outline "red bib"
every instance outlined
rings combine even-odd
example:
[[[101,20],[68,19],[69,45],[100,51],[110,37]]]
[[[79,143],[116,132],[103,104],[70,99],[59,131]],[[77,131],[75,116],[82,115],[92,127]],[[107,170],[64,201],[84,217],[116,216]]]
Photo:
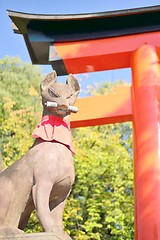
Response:
[[[67,146],[73,154],[75,154],[75,150],[73,145],[71,132],[70,127],[70,123],[63,119],[59,117],[46,115],[46,116],[43,117],[41,121],[37,126],[33,132],[32,137],[35,138],[40,138],[46,141],[55,141],[63,144]]]

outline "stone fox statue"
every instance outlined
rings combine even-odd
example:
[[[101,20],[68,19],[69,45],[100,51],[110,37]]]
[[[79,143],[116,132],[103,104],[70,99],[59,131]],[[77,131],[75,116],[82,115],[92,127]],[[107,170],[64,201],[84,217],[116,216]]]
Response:
[[[31,213],[35,208],[39,220],[45,232],[63,231],[62,216],[66,200],[71,190],[72,185],[74,181],[74,167],[72,157],[74,153],[70,129],[70,112],[75,110],[73,106],[77,98],[80,88],[78,81],[72,74],[69,75],[66,84],[56,82],[56,72],[54,71],[47,75],[40,85],[43,108],[43,113],[42,120],[33,132],[33,137],[36,139],[33,145],[26,155],[5,170],[0,175],[0,235],[6,233],[11,233],[22,230],[25,228]],[[68,238],[63,239],[71,239],[67,234]]]

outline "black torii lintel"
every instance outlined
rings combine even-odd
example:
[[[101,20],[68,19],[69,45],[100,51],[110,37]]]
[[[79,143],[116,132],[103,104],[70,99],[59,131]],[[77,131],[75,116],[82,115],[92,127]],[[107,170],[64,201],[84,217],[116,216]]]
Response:
[[[31,14],[12,11],[8,10],[8,14],[12,21],[13,25],[13,29],[15,33],[22,34],[24,38],[33,64],[46,64],[51,65],[56,70],[58,75],[64,75],[68,74],[67,70],[62,58],[55,53],[54,50],[54,44],[59,43],[79,41],[88,40],[108,38],[113,38],[119,36],[123,36],[142,33],[155,32],[160,30],[160,5],[156,6],[115,11],[85,14],[48,15],[36,14]],[[54,59],[49,58],[49,51],[53,51],[54,53]]]

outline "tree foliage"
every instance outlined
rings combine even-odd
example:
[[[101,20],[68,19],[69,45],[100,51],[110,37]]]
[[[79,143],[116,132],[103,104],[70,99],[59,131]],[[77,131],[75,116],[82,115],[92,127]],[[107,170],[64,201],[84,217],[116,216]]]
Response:
[[[18,57],[10,58],[11,57],[7,57],[5,58],[0,60],[0,87],[1,91],[0,92],[0,98],[6,97],[13,100],[15,104],[14,105],[14,109],[19,109],[29,107],[34,107],[34,109],[38,109],[40,105],[39,96],[39,84],[43,76],[40,68],[36,66],[32,66],[31,64],[22,62]]]
[[[8,166],[25,154],[28,149],[31,145],[33,141],[31,137],[32,131],[36,124],[37,116],[40,120],[40,116],[39,112],[41,108],[40,98],[39,93],[39,84],[42,77],[40,68],[35,67],[28,63],[24,63],[17,57],[12,58],[8,57],[0,60],[0,98],[1,96],[0,109],[1,113],[0,118],[1,122],[0,129],[0,149],[2,153],[3,157],[3,162],[4,166]]]
[[[75,159],[76,175],[76,179],[70,199],[67,203],[70,207],[66,209],[65,218],[66,225],[75,239],[113,239],[111,240],[125,239],[129,240],[133,239],[133,175],[132,160],[128,151],[131,140],[131,136],[127,139],[128,143],[127,147],[124,147],[121,129],[121,124],[112,125],[95,127],[89,127],[78,130],[73,138],[76,146],[77,152]],[[71,218],[72,208],[78,211],[73,212],[74,218]],[[78,207],[72,207],[73,204]],[[67,209],[69,209],[68,215],[67,213]]]
[[[76,154],[74,158],[76,174],[74,186],[65,208],[64,217],[64,224],[66,229],[74,240],[129,240],[133,239],[133,174],[132,147],[132,129],[129,123],[123,124],[114,124],[76,129],[72,131],[76,150]],[[0,146],[3,157],[4,168],[8,166],[25,154],[33,142],[31,135],[34,128],[39,121],[41,116],[41,102],[39,94],[39,83],[43,76],[39,68],[33,66],[22,62],[17,58],[6,58],[0,60],[0,85],[1,89],[0,94],[1,98],[0,109],[1,113],[0,118],[1,122],[0,129]],[[42,231],[35,214],[33,213],[25,231],[30,232]],[[102,93],[107,93],[109,88],[107,84],[107,91],[104,85]]]

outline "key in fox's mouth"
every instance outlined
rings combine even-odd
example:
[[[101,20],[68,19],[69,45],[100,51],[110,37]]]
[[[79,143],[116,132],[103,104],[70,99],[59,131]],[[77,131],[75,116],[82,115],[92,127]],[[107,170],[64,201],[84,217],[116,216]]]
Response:
[[[74,106],[68,106],[68,108],[65,106],[61,107],[63,106],[59,106],[59,108],[58,105],[56,102],[52,102],[48,101],[45,103],[45,106],[51,108],[49,107],[53,108],[57,108],[57,107],[64,112],[67,113],[65,112],[70,112],[77,113],[78,112],[78,108]],[[65,111],[64,109],[65,107]]]

